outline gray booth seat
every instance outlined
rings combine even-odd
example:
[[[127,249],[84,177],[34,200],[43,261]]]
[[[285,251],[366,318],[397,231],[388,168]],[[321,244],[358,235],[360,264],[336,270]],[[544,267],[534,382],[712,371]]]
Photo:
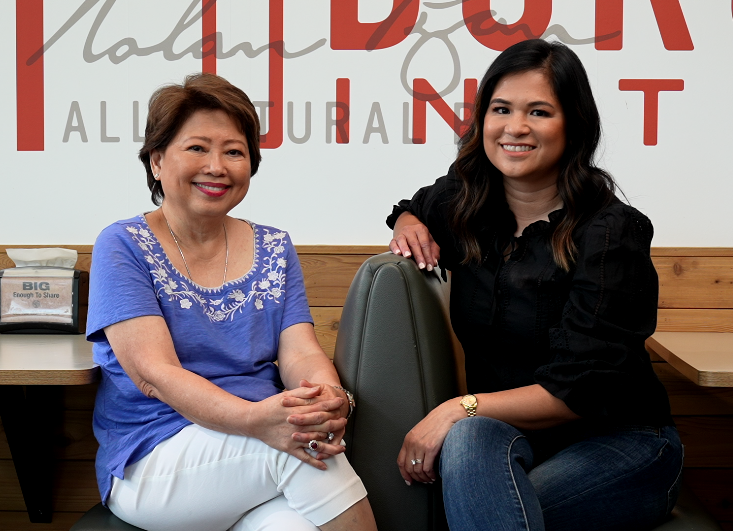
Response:
[[[346,455],[365,484],[379,530],[439,531],[447,528],[443,508],[440,481],[430,485],[415,483],[409,488],[399,474],[396,459],[406,433],[439,404],[459,394],[453,356],[453,347],[447,312],[448,292],[437,274],[422,274],[412,261],[390,254],[383,254],[368,259],[357,272],[344,305],[336,343],[334,362],[344,386],[356,395],[357,407],[347,426]]]
[[[356,394],[357,407],[346,428],[347,456],[365,484],[380,531],[440,531],[447,530],[439,481],[432,486],[413,483],[409,488],[399,474],[396,459],[405,434],[434,407],[447,399],[459,395],[448,314],[448,288],[435,273],[420,272],[412,261],[389,253],[369,258],[359,270],[351,286],[344,306],[337,339],[334,360],[344,386]],[[721,529],[684,487],[670,519],[653,531],[721,531]],[[70,531],[133,531],[139,529],[119,520],[100,504],[91,509]]]

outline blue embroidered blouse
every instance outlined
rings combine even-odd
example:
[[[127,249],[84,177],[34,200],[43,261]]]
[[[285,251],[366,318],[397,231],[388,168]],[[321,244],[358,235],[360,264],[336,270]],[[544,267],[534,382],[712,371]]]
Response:
[[[153,450],[156,445],[172,436],[191,423],[165,403],[146,396],[136,387],[121,367],[105,336],[104,327],[135,317],[152,315],[164,317],[170,331],[177,355],[183,367],[203,377],[234,395],[250,401],[260,401],[281,391],[282,385],[276,364],[279,336],[284,329],[301,322],[312,322],[298,257],[287,233],[276,228],[251,224],[254,234],[254,261],[249,273],[218,288],[205,288],[194,283],[172,266],[161,246],[148,226],[144,215],[119,221],[104,229],[94,244],[90,286],[87,339],[93,342],[94,361],[100,366],[102,376],[96,399],[94,414],[94,433],[100,445],[96,460],[97,478],[102,499],[105,503],[111,490],[112,477],[123,478],[125,467],[139,460]]]

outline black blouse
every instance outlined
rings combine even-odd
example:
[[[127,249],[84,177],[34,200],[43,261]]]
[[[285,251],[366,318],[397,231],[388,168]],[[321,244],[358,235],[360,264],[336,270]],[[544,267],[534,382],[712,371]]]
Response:
[[[643,342],[656,330],[658,279],[649,254],[653,230],[650,220],[635,209],[617,200],[578,226],[573,235],[579,254],[568,272],[555,265],[550,246],[551,234],[564,215],[564,209],[550,213],[548,221],[538,221],[525,228],[520,238],[512,238],[517,225],[501,190],[493,193],[483,209],[476,231],[484,258],[482,264],[462,265],[463,253],[447,224],[448,206],[459,186],[452,167],[448,175],[419,190],[411,200],[402,200],[387,220],[391,229],[401,213],[408,210],[426,224],[441,250],[440,266],[452,272],[451,311],[452,325],[465,351],[468,391],[474,393],[499,391],[538,383],[582,417],[611,423],[662,426],[672,424],[667,393],[654,372]],[[503,249],[514,248],[506,258]]]

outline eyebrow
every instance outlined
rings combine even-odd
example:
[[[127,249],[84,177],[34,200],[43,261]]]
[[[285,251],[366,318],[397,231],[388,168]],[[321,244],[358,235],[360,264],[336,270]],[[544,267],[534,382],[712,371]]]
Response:
[[[184,140],[186,141],[199,140],[207,142],[212,142],[212,139],[208,137],[204,136],[200,136],[194,135],[195,136],[188,137]],[[224,142],[225,145],[234,143],[239,144],[246,145],[246,143],[241,141],[242,140],[234,139],[229,139]]]
[[[550,107],[554,109],[555,107],[550,103],[546,101],[542,100],[537,101],[529,102],[528,107],[546,106]],[[507,105],[513,104],[509,101],[499,98],[495,98],[490,101],[490,104],[495,104],[495,103]]]

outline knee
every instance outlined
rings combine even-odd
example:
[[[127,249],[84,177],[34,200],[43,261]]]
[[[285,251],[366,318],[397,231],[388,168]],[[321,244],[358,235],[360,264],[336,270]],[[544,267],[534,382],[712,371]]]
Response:
[[[478,460],[485,460],[487,456],[496,453],[510,445],[513,440],[523,435],[520,431],[508,424],[492,418],[484,417],[469,417],[458,422],[452,427],[445,439],[440,460],[440,468],[441,476],[445,479],[445,474],[462,474],[474,468]]]
[[[446,438],[445,445],[448,448],[459,448],[463,451],[472,448],[477,448],[483,443],[487,441],[502,441],[506,439],[511,440],[522,433],[512,426],[504,422],[492,418],[484,417],[470,417],[462,420],[453,425]]]

